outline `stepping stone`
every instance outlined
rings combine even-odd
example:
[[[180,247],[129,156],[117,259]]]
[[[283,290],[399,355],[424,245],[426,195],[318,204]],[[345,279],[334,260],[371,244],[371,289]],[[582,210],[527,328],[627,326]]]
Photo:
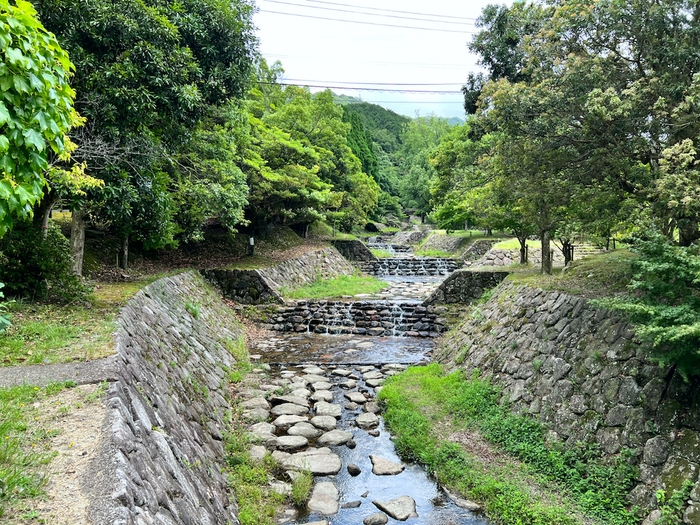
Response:
[[[401,496],[401,497],[388,501],[382,501],[374,500],[373,504],[382,511],[393,518],[400,521],[404,521],[411,517],[418,517],[416,510],[416,504],[412,497],[406,496]]]
[[[308,374],[303,376],[300,379],[306,384],[310,384],[318,382],[324,382],[328,379],[324,376],[313,374]]]
[[[363,380],[367,381],[367,380],[384,378],[384,374],[378,371],[374,370],[374,371],[365,372],[362,376]]]
[[[348,473],[352,476],[356,476],[360,474],[362,469],[353,463],[351,463],[347,465],[347,467]]]
[[[290,395],[294,397],[304,398],[308,398],[311,394],[311,393],[308,389],[304,388],[298,388],[291,391]]]
[[[378,426],[379,422],[378,418],[375,414],[371,413],[365,413],[358,415],[355,421],[356,425],[361,428],[365,429],[369,429]]]
[[[337,426],[337,421],[335,417],[329,416],[316,416],[310,419],[310,423],[314,426],[322,430],[329,431],[335,429]]]
[[[380,431],[375,429],[373,430],[369,430],[367,434],[373,437],[379,437],[380,433]]]
[[[356,508],[360,507],[362,502],[359,500],[355,500],[357,501],[348,502],[341,504],[341,508],[345,509],[350,508]]]
[[[341,368],[335,368],[331,373],[332,375],[344,377],[349,376],[352,372],[353,371]]]
[[[250,448],[249,454],[252,460],[257,461],[262,461],[267,453],[267,449],[263,446],[255,445]]]
[[[307,414],[309,410],[308,408],[297,404],[289,403],[283,403],[272,408],[271,414],[275,416],[288,415],[292,415],[301,416]]]
[[[357,385],[357,381],[353,379],[349,379],[345,381],[340,383],[339,386],[342,388],[350,390],[351,389],[355,388]]]
[[[256,408],[250,410],[244,411],[242,414],[243,419],[247,421],[262,421],[267,420],[269,416],[269,412],[267,410],[260,408]]]
[[[291,484],[276,480],[270,484],[272,491],[282,495],[286,495],[291,494],[292,488]]]
[[[354,411],[358,409],[361,406],[356,403],[352,402],[347,402],[345,405],[345,409],[350,411]]]
[[[381,378],[383,379],[372,379],[366,380],[366,384],[371,387],[377,387],[383,384],[385,380],[385,379]]]
[[[273,423],[276,427],[282,430],[286,430],[292,426],[298,423],[308,421],[307,417],[295,415],[281,415],[274,420]]]
[[[310,385],[311,387],[315,392],[320,391],[326,391],[330,390],[333,386],[330,382],[325,381],[321,381],[319,382],[315,382]]]
[[[365,412],[372,413],[377,413],[381,411],[379,404],[376,402],[367,402],[363,407]]]
[[[381,386],[377,386],[379,387],[375,387],[375,394],[379,394],[381,391],[383,387]]]
[[[303,372],[306,374],[315,375],[323,375],[327,372],[325,370],[317,366],[308,366],[303,368]]]
[[[375,345],[374,343],[368,342],[362,342],[356,345],[356,346],[360,348],[369,348]]]
[[[337,513],[339,509],[339,491],[332,482],[320,482],[315,484],[309,501],[307,506],[310,511],[319,513],[325,515],[332,515]]]
[[[249,428],[249,432],[259,439],[265,440],[272,436],[274,438],[275,426],[270,423],[264,422],[260,422],[253,425]]]
[[[260,397],[256,397],[242,402],[241,405],[244,409],[250,410],[251,409],[260,409],[269,410],[269,403],[264,398]]]
[[[300,422],[291,427],[287,430],[287,434],[291,436],[302,436],[308,439],[314,439],[321,435],[323,432],[311,424],[307,422]]]
[[[372,472],[376,475],[396,475],[400,473],[405,469],[404,465],[382,458],[376,455],[371,455],[369,456],[373,466]]]
[[[280,464],[287,460],[291,455],[290,453],[277,450],[276,450],[271,453],[273,459],[275,459]]]
[[[333,430],[323,434],[319,437],[317,441],[317,445],[322,446],[337,446],[342,445],[346,443],[353,438],[353,434],[350,432],[339,430]]]
[[[363,525],[386,525],[388,522],[388,518],[384,513],[379,512],[371,515],[367,517],[363,520]]]
[[[302,436],[286,435],[288,436],[281,436],[277,438],[277,449],[284,451],[294,451],[304,447],[308,446],[309,442],[307,438]]]
[[[363,404],[367,402],[367,400],[364,395],[359,392],[349,392],[344,394],[344,397],[349,400],[355,403],[359,404]]]
[[[373,371],[376,371],[376,367],[372,365],[364,365],[366,366],[362,366],[358,367],[359,372],[363,374],[366,373]]]
[[[314,409],[318,417],[319,416],[329,416],[337,418],[340,418],[342,413],[342,409],[340,405],[320,401],[315,404]]]
[[[333,475],[338,473],[342,466],[341,461],[338,455],[331,453],[319,452],[322,449],[312,449],[318,452],[316,454],[308,454],[304,452],[293,454],[282,463],[283,468],[287,470],[309,470],[313,475],[320,476]]]
[[[333,399],[333,393],[329,390],[320,390],[311,395],[311,400],[316,401],[320,401],[331,402]]]
[[[302,397],[287,395],[285,396],[276,396],[271,399],[271,404],[276,405],[287,403],[290,403],[306,407],[311,406],[308,400],[308,396]]]

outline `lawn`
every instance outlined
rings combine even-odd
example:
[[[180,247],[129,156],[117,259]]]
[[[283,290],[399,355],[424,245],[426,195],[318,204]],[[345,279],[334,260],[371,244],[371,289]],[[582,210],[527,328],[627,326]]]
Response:
[[[324,280],[319,280],[312,284],[293,289],[282,289],[281,292],[284,297],[292,299],[307,299],[340,298],[346,296],[353,296],[359,294],[371,294],[379,292],[388,286],[387,283],[370,276],[361,276],[353,275]]]

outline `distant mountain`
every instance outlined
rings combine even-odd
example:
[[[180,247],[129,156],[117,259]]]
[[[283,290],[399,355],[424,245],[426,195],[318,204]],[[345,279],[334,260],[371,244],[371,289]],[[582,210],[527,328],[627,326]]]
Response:
[[[448,120],[449,125],[453,126],[460,125],[465,123],[465,120],[458,117],[453,117],[449,119]]]
[[[351,103],[344,106],[346,110],[360,115],[364,125],[370,132],[375,140],[385,151],[389,152],[398,148],[399,141],[399,137],[403,128],[411,119],[384,108],[378,105],[365,102]]]

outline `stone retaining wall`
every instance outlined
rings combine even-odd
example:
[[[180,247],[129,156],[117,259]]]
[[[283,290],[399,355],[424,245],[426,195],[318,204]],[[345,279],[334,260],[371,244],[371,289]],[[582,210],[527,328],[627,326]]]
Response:
[[[158,280],[137,293],[122,310],[116,340],[119,366],[118,381],[111,386],[106,397],[109,414],[109,441],[115,469],[115,486],[111,496],[111,509],[92,522],[118,525],[145,524],[238,524],[237,510],[229,492],[226,477],[222,472],[225,454],[223,436],[228,427],[230,406],[227,397],[227,370],[236,365],[229,348],[242,337],[242,331],[227,308],[196,273],[191,272]]]
[[[396,233],[393,238],[392,242],[398,244],[417,244],[424,240],[430,233],[430,230],[425,230],[421,231],[401,231]]]
[[[284,303],[279,291],[283,288],[291,288],[311,284],[320,278],[324,279],[353,274],[356,269],[332,247],[327,247],[307,253],[297,258],[288,260],[271,267],[251,270],[237,270],[211,269],[201,270],[202,275],[208,280],[218,286],[224,296],[242,304],[262,304],[271,302]]]
[[[422,303],[426,305],[460,303],[469,303],[481,297],[484,291],[494,288],[505,279],[509,272],[498,271],[494,272],[484,271],[480,271],[458,270],[453,273],[439,285],[439,287]]]
[[[377,259],[367,246],[359,240],[330,240],[331,243],[346,260],[353,261],[376,261]]]
[[[425,240],[420,246],[420,250],[439,250],[445,252],[457,252],[468,244],[470,241],[469,237],[463,237],[450,235],[432,230]]]
[[[382,301],[358,301],[350,302],[321,300],[323,301],[300,301],[276,308],[276,312],[269,312],[266,327],[273,330],[285,332],[303,332],[384,336],[435,337],[447,330],[447,320],[439,316],[445,309],[438,307],[427,307],[414,303],[402,303]]]
[[[550,429],[552,438],[572,444],[578,441],[598,443],[606,456],[613,457],[627,451],[632,462],[639,466],[639,478],[629,497],[630,502],[649,511],[657,506],[655,491],[663,488],[669,497],[687,479],[696,484],[684,512],[684,523],[700,525],[700,384],[686,382],[672,369],[663,369],[646,359],[645,349],[635,337],[633,327],[611,312],[593,307],[586,299],[554,291],[545,291],[511,283],[502,283],[490,300],[479,308],[479,315],[470,318],[446,340],[438,353],[438,359],[452,367],[463,368],[468,374],[477,369],[504,388],[504,395],[514,410],[535,415]],[[655,511],[645,523],[659,516]]]
[[[481,239],[482,240],[477,240],[467,247],[461,255],[460,258],[465,261],[475,261],[479,259],[485,255],[497,241]]]

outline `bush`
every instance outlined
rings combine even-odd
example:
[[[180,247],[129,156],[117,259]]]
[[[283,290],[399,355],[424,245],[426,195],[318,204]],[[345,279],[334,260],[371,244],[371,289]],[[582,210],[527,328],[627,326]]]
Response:
[[[41,231],[29,222],[21,222],[0,241],[0,281],[5,283],[5,291],[8,296],[63,303],[86,299],[89,290],[79,277],[72,273],[69,242],[56,225],[50,224],[45,239]]]

